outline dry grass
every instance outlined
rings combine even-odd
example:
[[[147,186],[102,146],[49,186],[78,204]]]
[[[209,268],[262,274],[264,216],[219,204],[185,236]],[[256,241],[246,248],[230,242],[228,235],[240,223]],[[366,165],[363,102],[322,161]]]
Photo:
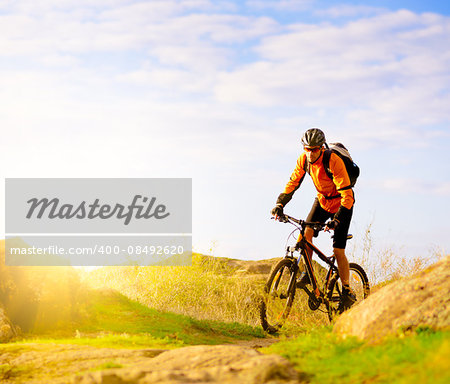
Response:
[[[260,290],[265,280],[265,276],[258,278],[250,276],[243,278],[241,274],[236,274],[224,261],[198,255],[194,255],[192,267],[178,266],[152,267],[107,267],[90,272],[86,280],[91,286],[98,287],[106,286],[116,289],[130,298],[152,308],[164,311],[170,311],[198,318],[242,323],[254,325],[258,324],[258,299]]]
[[[371,229],[373,224],[369,224],[366,229],[360,243],[355,244],[350,253],[350,258],[362,266],[365,270],[372,286],[382,286],[401,278],[413,275],[445,257],[444,250],[436,249],[431,250],[429,255],[412,257],[402,256],[402,251],[393,247],[376,250]]]
[[[268,274],[256,274],[252,275],[240,273],[237,269],[230,266],[226,259],[219,259],[198,255],[194,255],[192,267],[106,267],[90,272],[85,280],[94,288],[109,287],[117,290],[128,297],[152,308],[164,311],[170,311],[194,317],[198,319],[207,319],[241,323],[256,326],[260,325],[259,314],[259,303]],[[290,328],[295,327],[307,328],[312,326],[328,324],[327,315],[319,311],[312,312],[307,305],[308,296],[302,291],[297,291],[295,301],[289,318]]]
[[[85,280],[92,286],[113,288],[130,298],[152,308],[183,314],[200,319],[207,319],[242,323],[252,325],[259,325],[259,301],[268,275],[264,274],[255,275],[241,274],[225,260],[194,254],[192,266],[138,267],[106,267],[90,272]],[[371,225],[366,231],[360,244],[355,244],[353,251],[349,252],[349,258],[363,266],[367,273],[372,287],[376,285],[380,287],[396,279],[416,273],[441,258],[444,254],[435,251],[431,256],[411,258],[400,257],[393,250],[375,251],[371,233]],[[306,294],[298,289],[289,320],[292,327],[308,328],[328,324],[327,314],[318,311],[311,311],[308,306]]]

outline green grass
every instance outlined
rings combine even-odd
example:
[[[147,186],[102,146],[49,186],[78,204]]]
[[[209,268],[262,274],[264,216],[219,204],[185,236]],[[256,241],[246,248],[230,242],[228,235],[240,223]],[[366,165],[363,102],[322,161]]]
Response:
[[[185,345],[230,343],[236,340],[245,340],[264,336],[261,329],[237,323],[225,323],[217,321],[198,320],[188,316],[154,310],[132,300],[113,290],[87,290],[80,298],[77,309],[84,314],[69,322],[60,322],[56,324],[40,324],[35,327],[34,331],[26,335],[26,341],[39,342],[43,343],[50,342],[79,344],[103,347],[133,348],[140,347],[172,348]]]
[[[61,303],[68,307],[60,308],[65,317],[47,316],[38,316],[31,332],[26,333],[23,338],[10,343],[0,344],[0,356],[7,356],[0,365],[0,381],[7,380],[22,382],[37,378],[42,382],[51,382],[56,378],[74,374],[74,367],[78,362],[64,360],[64,353],[60,356],[55,352],[55,344],[70,344],[56,349],[65,352],[74,350],[73,345],[81,345],[80,351],[91,347],[104,348],[159,349],[171,349],[189,345],[206,344],[226,344],[265,336],[261,329],[242,324],[203,320],[198,320],[188,316],[155,310],[136,302],[113,290],[101,290],[85,289],[78,296],[74,312],[68,303]],[[96,361],[92,361],[93,366],[81,368],[79,372],[102,370],[123,367],[122,363],[113,360],[101,361],[101,357]],[[46,359],[45,367],[31,356],[35,355]],[[22,356],[29,356],[20,364],[17,359]],[[70,319],[65,315],[72,312]]]
[[[420,330],[416,333],[387,339],[383,343],[376,345],[371,345],[353,338],[341,339],[331,332],[330,328],[319,328],[292,340],[286,340],[265,349],[265,353],[277,353],[289,359],[302,374],[304,379],[312,383],[431,383],[436,384],[450,382],[450,332],[435,332],[428,330]]]
[[[4,380],[11,380],[21,376],[22,375],[28,371],[27,367],[16,366],[8,364],[0,364],[0,382]]]
[[[23,339],[7,345],[0,345],[0,351],[6,352],[11,345],[16,345],[23,349],[27,343],[50,344],[64,344],[83,345],[101,348],[116,348],[125,349],[146,348],[169,349],[185,346],[187,345],[181,340],[178,340],[167,337],[163,338],[156,338],[149,334],[136,334],[132,335],[124,333],[120,334],[112,333],[101,333],[97,334],[92,334],[81,337],[65,337],[39,336],[29,335]]]
[[[91,370],[94,371],[100,371],[106,369],[118,368],[122,368],[124,366],[120,364],[113,361],[109,361],[109,362],[104,363],[93,369]]]

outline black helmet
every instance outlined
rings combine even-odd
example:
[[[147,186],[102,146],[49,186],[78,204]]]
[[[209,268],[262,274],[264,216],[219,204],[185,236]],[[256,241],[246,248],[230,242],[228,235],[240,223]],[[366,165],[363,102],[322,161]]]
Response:
[[[325,139],[325,135],[322,130],[321,130],[317,128],[311,128],[306,131],[303,136],[301,142],[302,140],[303,145],[307,147],[320,147],[324,145],[326,140]]]

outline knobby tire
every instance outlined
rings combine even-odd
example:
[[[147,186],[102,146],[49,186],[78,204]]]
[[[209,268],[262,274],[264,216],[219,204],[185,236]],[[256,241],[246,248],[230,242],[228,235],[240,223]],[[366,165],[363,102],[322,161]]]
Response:
[[[350,275],[350,286],[356,295],[356,304],[366,298],[370,293],[370,287],[366,272],[364,270],[361,266],[355,263],[349,263]],[[342,299],[342,287],[339,275],[336,273],[331,276],[327,287],[328,311],[328,316],[331,323],[337,315],[343,312],[343,308],[339,308],[339,305]]]
[[[298,268],[295,259],[284,258],[278,262],[272,270],[264,289],[264,295],[260,303],[260,317],[262,328],[270,334],[276,333],[282,326],[289,314],[295,297],[296,279]]]

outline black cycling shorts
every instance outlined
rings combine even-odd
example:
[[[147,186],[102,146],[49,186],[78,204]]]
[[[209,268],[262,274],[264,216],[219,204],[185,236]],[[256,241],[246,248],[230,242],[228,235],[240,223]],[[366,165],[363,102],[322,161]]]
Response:
[[[345,249],[347,240],[348,232],[352,216],[353,211],[353,207],[349,210],[344,210],[340,216],[340,222],[334,231],[333,244],[333,248]],[[325,211],[320,205],[318,198],[316,198],[314,202],[310,212],[306,220],[310,222],[319,222],[324,223],[328,220],[333,218],[335,214]]]

